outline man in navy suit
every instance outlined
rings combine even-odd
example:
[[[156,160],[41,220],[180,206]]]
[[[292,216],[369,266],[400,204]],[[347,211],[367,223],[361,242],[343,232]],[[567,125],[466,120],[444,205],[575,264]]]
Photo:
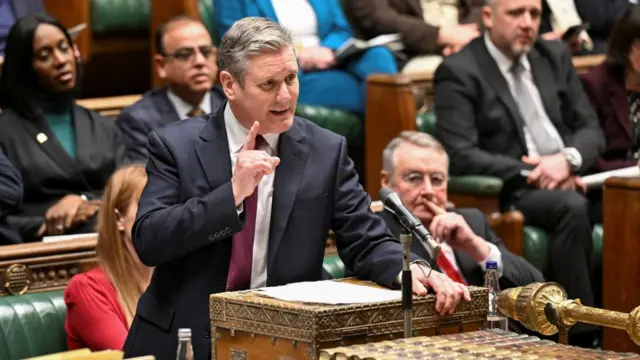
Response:
[[[127,357],[153,355],[160,360],[175,356],[178,328],[191,328],[195,359],[206,359],[210,353],[209,294],[321,279],[325,243],[330,229],[334,230],[340,258],[359,276],[390,287],[395,286],[402,267],[402,247],[389,232],[383,221],[369,210],[370,199],[359,184],[353,163],[347,156],[345,138],[294,115],[298,94],[298,67],[290,36],[282,26],[267,19],[249,17],[236,22],[222,39],[220,50],[221,82],[228,100],[215,114],[188,119],[151,132],[149,138],[148,182],[141,196],[133,233],[133,242],[142,263],[156,268],[149,286],[141,297],[124,348]],[[461,298],[469,299],[468,289],[438,272],[430,272],[417,262],[412,264],[414,293],[424,296],[431,287],[437,294],[436,311],[442,314],[453,312]]]
[[[128,157],[133,162],[145,162],[147,158],[147,139],[149,132],[167,124],[205,113],[214,113],[224,101],[224,94],[221,89],[214,87],[217,72],[216,57],[216,49],[207,30],[201,22],[187,16],[177,16],[159,27],[155,35],[156,47],[155,61],[157,74],[166,83],[167,88],[153,90],[145,94],[141,100],[123,110],[116,120],[123,135]]]

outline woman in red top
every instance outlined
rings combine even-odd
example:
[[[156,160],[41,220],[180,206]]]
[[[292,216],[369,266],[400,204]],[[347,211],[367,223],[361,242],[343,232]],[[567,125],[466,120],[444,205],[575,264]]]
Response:
[[[90,271],[74,276],[65,290],[64,299],[68,309],[65,324],[69,349],[89,348],[93,351],[109,349],[121,349],[123,345],[133,318],[139,297],[146,288],[150,279],[152,269],[141,264],[131,242],[131,231],[135,218],[139,196],[146,182],[146,171],[140,164],[120,169],[113,174],[104,190],[98,221],[98,240],[96,250],[99,267]]]

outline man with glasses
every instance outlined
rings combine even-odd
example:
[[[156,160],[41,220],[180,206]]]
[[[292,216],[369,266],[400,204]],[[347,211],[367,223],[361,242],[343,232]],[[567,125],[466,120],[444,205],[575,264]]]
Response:
[[[476,209],[467,208],[457,209],[448,209],[447,202],[448,156],[440,143],[429,134],[413,131],[404,131],[390,142],[383,152],[383,168],[381,172],[381,185],[397,192],[403,203],[423,223],[443,249],[438,259],[430,259],[425,249],[416,241],[412,242],[412,252],[425,260],[431,260],[433,267],[449,276],[452,280],[468,285],[483,286],[485,264],[489,261],[497,261],[499,280],[501,289],[526,285],[531,283],[544,281],[542,274],[524,259],[511,253],[491,230],[483,213]],[[401,230],[401,225],[393,214],[385,210],[380,214],[393,234],[398,237]],[[520,331],[515,322],[509,322],[515,326],[511,330]]]
[[[159,27],[155,35],[156,49],[155,61],[157,74],[165,82],[166,88],[153,90],[145,94],[141,100],[123,110],[117,119],[117,123],[124,136],[128,158],[135,162],[147,162],[147,137],[149,132],[167,124],[191,117],[214,112],[224,101],[225,97],[221,89],[214,87],[218,69],[216,64],[217,50],[213,45],[210,34],[201,22],[187,16],[177,16]]]

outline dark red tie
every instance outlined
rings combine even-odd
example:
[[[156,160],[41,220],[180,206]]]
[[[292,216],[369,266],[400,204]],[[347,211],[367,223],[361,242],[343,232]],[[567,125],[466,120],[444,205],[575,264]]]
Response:
[[[249,289],[251,284],[252,261],[254,237],[256,225],[257,206],[258,198],[258,188],[257,185],[253,193],[244,200],[245,224],[243,230],[233,235],[232,240],[232,245],[231,258],[226,290],[229,291],[236,291]],[[267,143],[262,136],[258,135],[256,138],[255,149],[259,149]]]
[[[468,285],[462,276],[459,271],[457,271],[453,265],[445,255],[443,251],[438,258],[437,263],[442,272],[447,275],[450,279],[461,284]]]

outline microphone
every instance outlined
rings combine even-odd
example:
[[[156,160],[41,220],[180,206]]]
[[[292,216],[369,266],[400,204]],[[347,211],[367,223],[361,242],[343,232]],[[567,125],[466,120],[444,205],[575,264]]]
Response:
[[[433,238],[429,231],[424,226],[421,221],[414,216],[404,205],[397,194],[387,187],[383,187],[378,194],[384,205],[387,210],[395,214],[399,221],[405,229],[413,234],[419,241],[425,249],[431,258],[432,261],[437,261],[440,254],[441,247]]]

